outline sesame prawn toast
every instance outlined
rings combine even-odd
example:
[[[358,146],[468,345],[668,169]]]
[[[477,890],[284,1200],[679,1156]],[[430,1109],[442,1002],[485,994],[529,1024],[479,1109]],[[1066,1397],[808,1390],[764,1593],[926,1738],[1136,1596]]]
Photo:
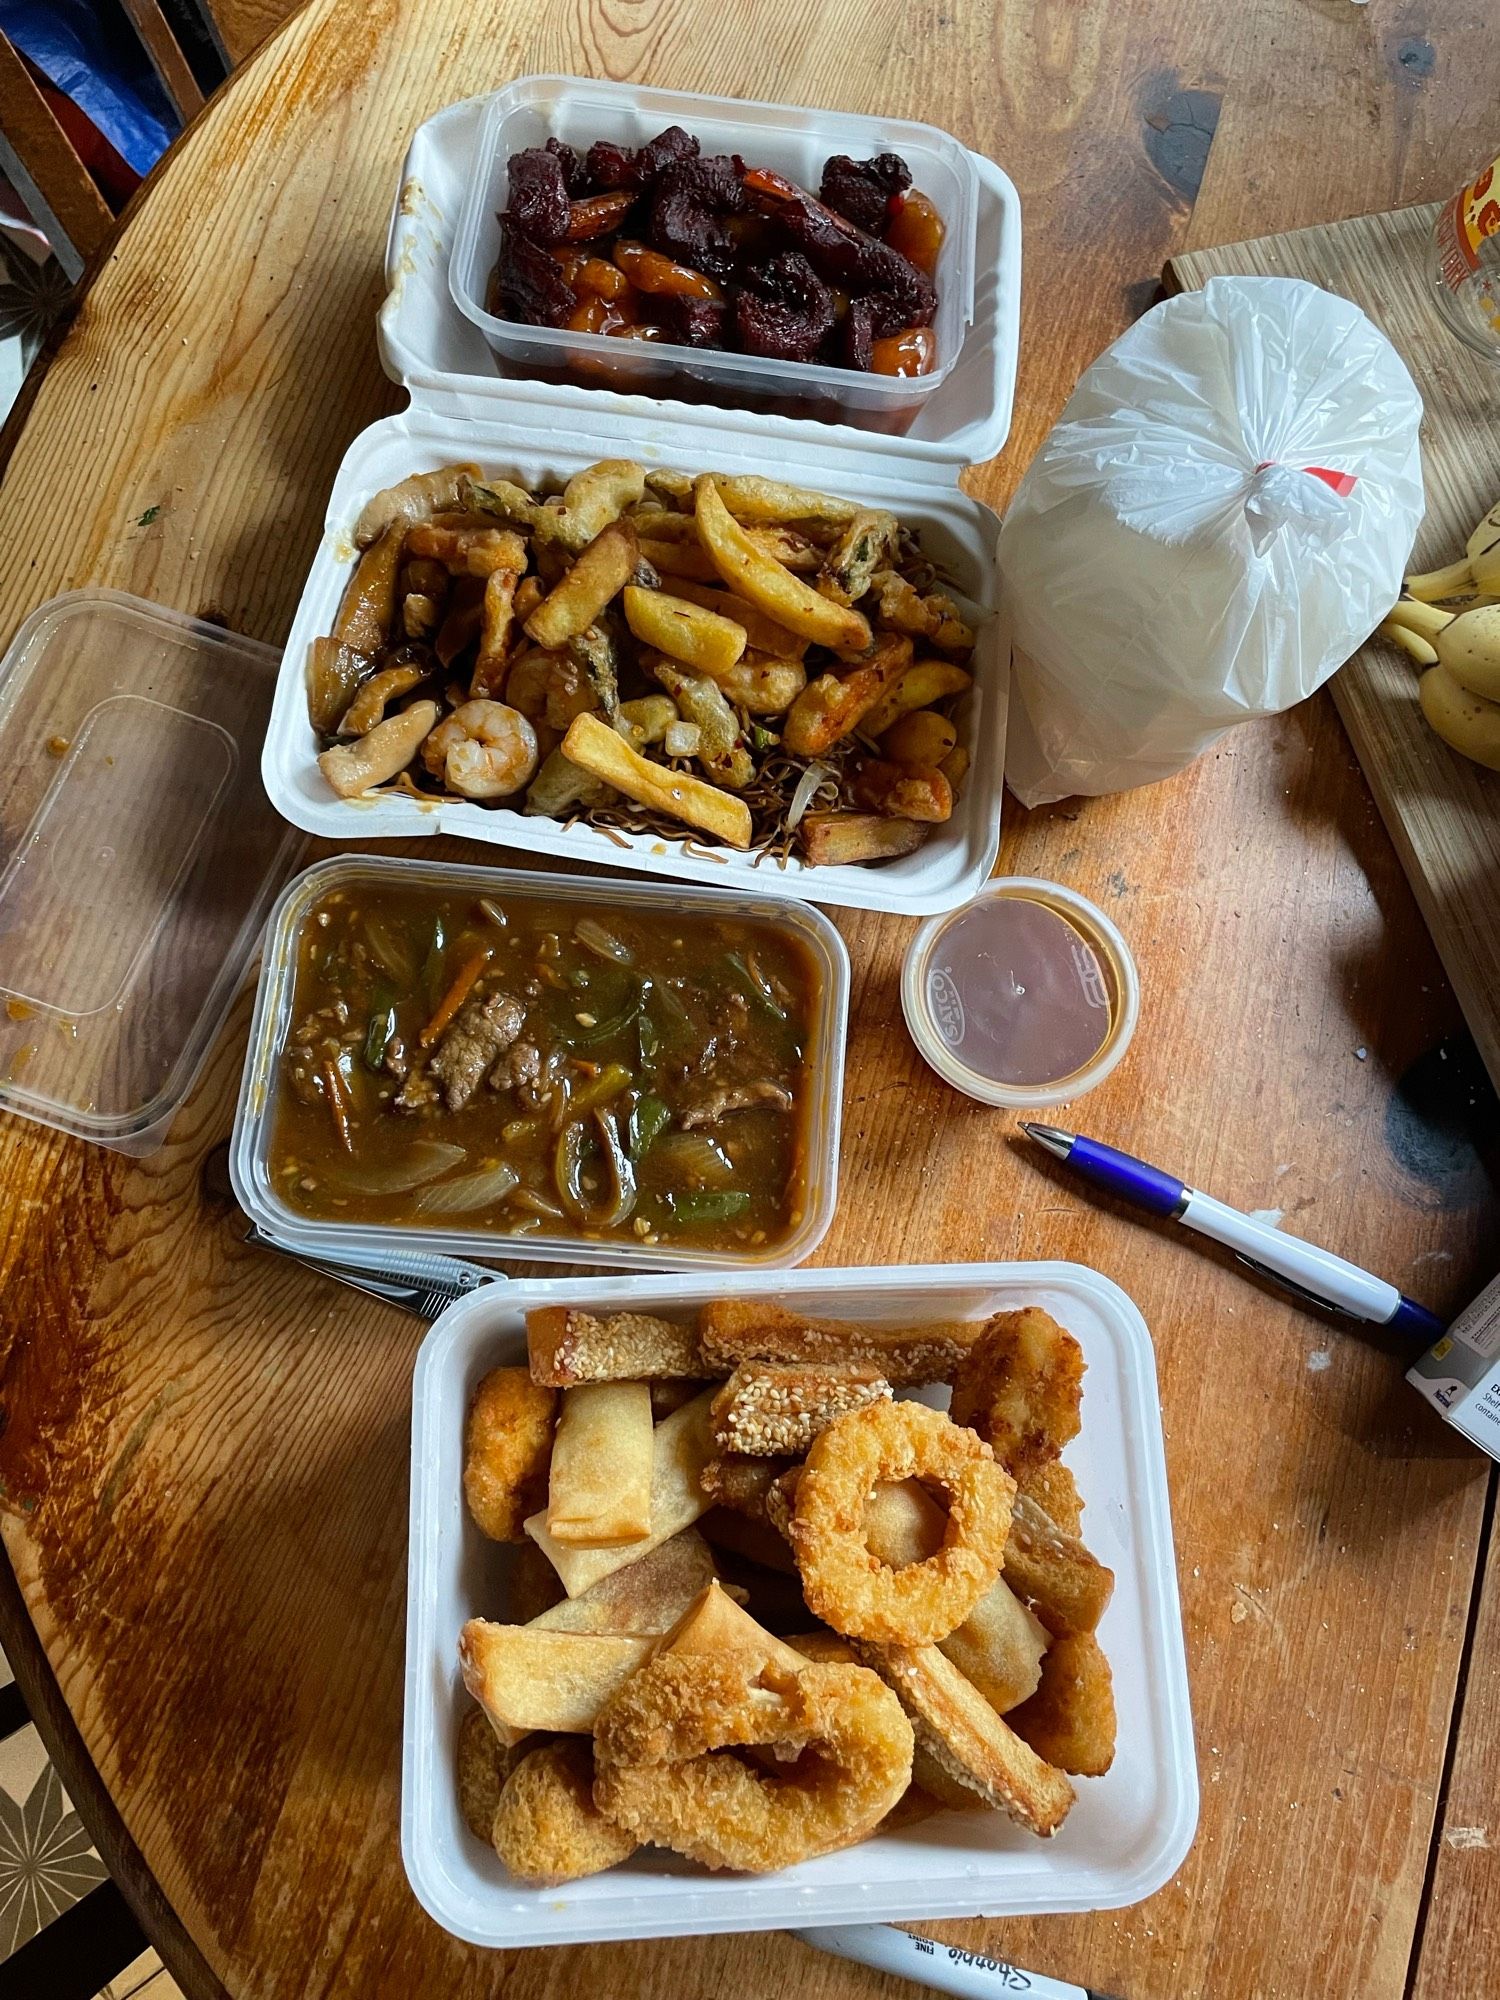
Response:
[[[1114,1574],[1075,1537],[1064,1533],[1032,1500],[1018,1492],[1014,1500],[1003,1566],[1004,1579],[1022,1600],[1030,1604],[1043,1624],[1058,1638],[1093,1631],[1103,1616],[1113,1590]]]
[[[948,1777],[1038,1836],[1050,1837],[1062,1823],[1077,1796],[1066,1775],[1038,1755],[1000,1716],[938,1648],[883,1645],[860,1640],[854,1647],[859,1657],[881,1674],[897,1695],[912,1722],[917,1740]]]
[[[834,1418],[850,1410],[891,1399],[891,1386],[871,1361],[827,1362],[816,1366],[753,1362],[741,1363],[714,1399],[711,1414],[714,1437],[720,1452],[762,1459],[794,1457],[805,1451]]]
[[[901,1326],[817,1318],[754,1299],[708,1301],[700,1310],[698,1330],[704,1367],[727,1374],[742,1363],[756,1361],[795,1364],[860,1361],[874,1364],[893,1387],[914,1386],[949,1380],[981,1330],[978,1322],[938,1321]]]
[[[714,1504],[753,1521],[764,1522],[767,1518],[767,1496],[779,1477],[796,1463],[792,1458],[780,1456],[758,1456],[721,1451],[706,1463],[700,1476],[701,1487]]]
[[[526,1314],[529,1363],[533,1381],[561,1388],[585,1382],[636,1380],[709,1379],[729,1371],[706,1363],[693,1328],[647,1314],[623,1312],[602,1317],[565,1307],[543,1307]]]

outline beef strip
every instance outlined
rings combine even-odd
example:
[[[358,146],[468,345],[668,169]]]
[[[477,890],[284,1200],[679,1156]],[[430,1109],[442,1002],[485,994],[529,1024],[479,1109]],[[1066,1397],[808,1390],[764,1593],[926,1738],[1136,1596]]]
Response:
[[[488,1082],[490,1088],[499,1091],[513,1088],[525,1103],[534,1093],[541,1070],[541,1054],[535,1043],[525,1042],[516,1044],[503,1054],[490,1070]]]
[[[524,1010],[520,1002],[501,991],[486,998],[467,1001],[441,1039],[430,1061],[430,1070],[442,1089],[444,1102],[450,1113],[463,1109],[498,1056],[518,1038],[524,1022]]]
[[[690,1130],[710,1125],[733,1112],[766,1106],[785,1111],[792,1110],[794,1100],[791,1091],[779,1083],[764,1080],[740,1085],[726,1086],[712,1092],[682,1113],[678,1121],[682,1128]]]

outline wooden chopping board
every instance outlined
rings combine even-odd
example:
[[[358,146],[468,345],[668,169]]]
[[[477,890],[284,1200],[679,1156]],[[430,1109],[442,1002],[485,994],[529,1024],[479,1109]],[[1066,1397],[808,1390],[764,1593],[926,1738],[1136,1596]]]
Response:
[[[1278,275],[1302,278],[1353,301],[1387,334],[1409,368],[1425,404],[1422,445],[1427,511],[1417,542],[1413,568],[1422,572],[1460,557],[1471,528],[1500,494],[1500,371],[1448,333],[1425,297],[1425,253],[1437,208],[1418,206],[1179,255],[1168,261],[1163,279],[1169,291],[1196,289],[1217,275]],[[1500,775],[1457,756],[1425,726],[1417,702],[1417,667],[1395,648],[1374,640],[1332,679],[1332,694],[1492,1080],[1500,1089]]]

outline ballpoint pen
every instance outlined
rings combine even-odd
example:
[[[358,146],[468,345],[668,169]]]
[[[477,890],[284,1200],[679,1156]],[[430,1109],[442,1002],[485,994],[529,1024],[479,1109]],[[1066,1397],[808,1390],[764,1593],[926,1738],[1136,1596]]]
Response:
[[[1387,1282],[1336,1255],[1190,1187],[1173,1176],[1103,1142],[1024,1120],[1025,1132],[1084,1179],[1125,1202],[1190,1229],[1231,1249],[1241,1262],[1311,1304],[1430,1343],[1445,1332],[1445,1322]]]
[[[792,1930],[789,1934],[816,1948],[964,2000],[1000,2000],[1003,1995],[1030,1994],[1033,2000],[1110,2000],[1108,1995],[1044,1975],[1027,1972],[1007,1961],[968,1951],[883,1923]]]

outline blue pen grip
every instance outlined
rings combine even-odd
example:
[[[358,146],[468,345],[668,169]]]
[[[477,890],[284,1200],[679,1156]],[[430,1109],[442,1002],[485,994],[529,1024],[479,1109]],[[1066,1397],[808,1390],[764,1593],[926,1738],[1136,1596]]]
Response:
[[[1094,1140],[1078,1136],[1068,1155],[1068,1165],[1098,1186],[1121,1199],[1154,1214],[1169,1218],[1179,1214],[1189,1190],[1183,1182],[1135,1157]]]
[[[1435,1344],[1447,1331],[1446,1323],[1428,1309],[1402,1295],[1394,1312],[1384,1324],[1390,1331],[1424,1341],[1428,1345]]]

